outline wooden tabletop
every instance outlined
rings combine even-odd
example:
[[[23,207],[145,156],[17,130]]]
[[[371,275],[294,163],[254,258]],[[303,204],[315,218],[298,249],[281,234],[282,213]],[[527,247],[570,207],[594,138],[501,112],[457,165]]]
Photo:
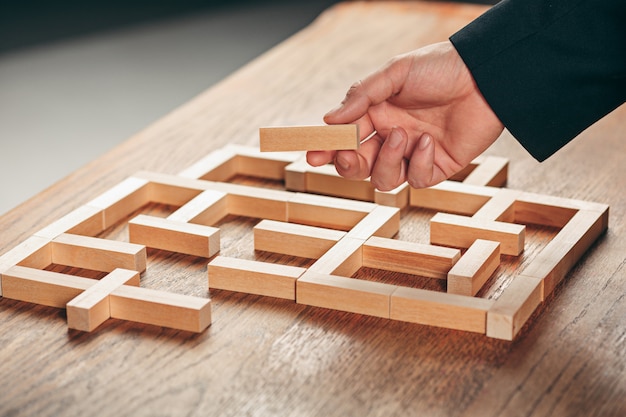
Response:
[[[507,132],[486,153],[510,158],[508,188],[609,204],[609,228],[575,266],[514,342],[496,340],[480,335],[300,305],[289,301],[207,289],[205,265],[151,251],[151,258],[185,264],[196,286],[166,274],[148,279],[149,284],[212,299],[213,323],[205,332],[197,334],[110,319],[91,334],[67,330],[65,310],[0,298],[0,415],[74,416],[167,415],[229,416],[252,415],[387,416],[396,415],[462,416],[555,416],[626,415],[626,221],[626,107],[621,106],[543,164],[536,163]],[[412,2],[356,2],[340,4],[328,10],[308,27],[83,168],[0,218],[0,254],[5,253],[41,228],[87,202],[139,170],[176,174],[213,150],[230,143],[257,145],[259,126],[319,124],[324,113],[338,103],[350,84],[385,62],[390,56],[444,39],[485,10],[484,6]]]

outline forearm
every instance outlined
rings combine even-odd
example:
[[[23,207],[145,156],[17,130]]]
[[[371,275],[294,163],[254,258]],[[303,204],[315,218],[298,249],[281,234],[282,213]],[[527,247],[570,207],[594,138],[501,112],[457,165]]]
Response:
[[[546,159],[585,129],[623,103],[626,95],[626,0],[505,0],[463,29],[455,34],[450,39],[470,70],[482,94],[502,122],[518,141],[538,160]]]

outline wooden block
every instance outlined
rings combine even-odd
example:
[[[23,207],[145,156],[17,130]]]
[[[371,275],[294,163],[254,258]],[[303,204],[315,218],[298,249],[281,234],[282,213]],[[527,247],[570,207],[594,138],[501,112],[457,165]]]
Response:
[[[303,126],[289,127],[263,127],[259,129],[260,141],[260,149],[262,152],[273,151],[294,151],[358,149],[360,142],[358,126],[354,124],[350,125]]]
[[[20,266],[14,266],[3,272],[2,277],[3,297],[7,298],[41,305],[59,308],[64,308],[68,302],[99,281],[85,278],[48,271]]]
[[[500,264],[500,243],[492,241],[477,239],[470,247],[448,273],[447,280],[447,292],[451,294],[456,294],[470,296],[474,296],[491,276]]]
[[[149,183],[146,179],[130,177],[115,186],[88,203],[87,206],[97,209],[101,209],[103,213],[103,228],[107,229],[144,205],[150,202],[149,187]]]
[[[309,167],[306,173],[306,191],[312,193],[363,201],[374,201],[375,189],[369,180],[352,180],[344,178],[338,174],[334,165],[325,165],[317,167]]]
[[[347,231],[351,229],[369,213],[373,211],[377,206],[376,204],[331,197],[300,193],[295,193],[293,197],[288,202],[288,217],[287,221],[294,223],[298,223]]]
[[[194,224],[177,222],[172,220],[144,215],[139,215],[128,222],[129,238],[130,242],[144,245],[148,247],[197,256],[209,258],[219,251],[220,247],[220,232],[218,228]]]
[[[362,248],[364,241],[360,239],[355,239],[344,237],[313,264],[308,270],[319,274],[332,275],[337,275],[349,277],[353,275],[363,266],[362,255]]]
[[[487,313],[494,302],[490,300],[453,294],[448,294],[414,288],[398,287],[391,296],[390,307],[390,315],[391,319],[472,332],[486,333],[486,321]]]
[[[307,270],[305,268],[276,264],[218,256],[208,264],[209,289],[219,289],[273,297],[287,299],[295,301],[295,290],[296,280]]]
[[[521,191],[506,189],[500,189],[497,193],[476,212],[472,217],[478,219],[499,221],[511,223],[515,222],[515,206],[517,198],[523,193]]]
[[[517,200],[515,206],[515,221],[524,224],[535,224],[554,227],[564,227],[574,216],[580,210],[587,210],[591,208],[591,211],[604,211],[607,207],[575,200],[541,195],[525,192],[520,195]]]
[[[35,233],[34,235],[49,239],[53,239],[61,234],[66,233],[77,234],[89,236],[95,236],[104,230],[104,218],[103,209],[98,208],[87,205],[79,207],[51,224]]]
[[[525,230],[525,226],[516,224],[492,221],[443,213],[438,213],[431,219],[430,238],[431,244],[450,246],[464,248],[468,248],[473,244],[476,239],[480,239],[496,241],[501,243],[501,253],[508,255],[518,256],[524,250]]]
[[[366,241],[363,247],[363,258],[362,262],[364,267],[374,268],[383,270],[441,279],[445,279],[448,272],[459,259],[461,255],[460,250],[456,249],[376,237],[372,237]]]
[[[230,144],[225,148],[231,150],[237,155],[237,173],[240,175],[276,180],[283,180],[285,177],[285,170],[288,165],[303,157],[303,152],[267,152],[261,153],[258,148],[247,146]]]
[[[414,207],[420,207],[445,212],[472,216],[475,213],[496,194],[500,190],[498,188],[469,185],[452,181],[445,181],[432,187],[420,189],[410,188],[410,205]]]
[[[68,327],[79,331],[90,332],[110,318],[109,295],[112,291],[122,285],[132,285],[139,286],[140,277],[138,272],[129,270],[120,269],[116,269],[87,289],[76,297],[69,301],[66,306]]]
[[[294,193],[280,190],[274,190],[236,184],[224,183],[214,183],[211,187],[211,189],[227,193],[227,205],[229,214],[248,217],[283,221],[287,221],[287,206],[288,202],[294,195]]]
[[[290,191],[307,192],[307,172],[310,166],[308,164],[305,159],[294,161],[294,162],[285,167],[285,188]]]
[[[171,328],[198,333],[204,331],[211,323],[210,299],[189,296],[145,288],[140,288],[126,285],[117,288],[109,295],[110,310],[112,318]]]
[[[461,181],[465,184],[472,185],[498,187],[503,187],[506,185],[508,177],[508,159],[494,156],[482,156],[477,158],[474,162],[477,166]]]
[[[237,155],[232,149],[220,148],[208,154],[189,167],[179,173],[178,176],[187,178],[198,179],[202,179],[212,181],[226,181],[238,174],[238,166]]]
[[[608,206],[604,212],[580,210],[574,216],[521,273],[526,276],[543,279],[543,295],[549,295],[559,283],[601,234],[608,229]]]
[[[130,243],[68,234],[63,234],[52,240],[52,263],[104,272],[110,272],[117,268],[129,269],[141,272],[146,270],[146,250],[144,246]]]
[[[381,205],[389,206],[398,208],[403,209],[409,205],[409,199],[410,187],[408,183],[404,183],[392,190],[388,191],[384,191],[375,190],[374,197],[374,202]]]
[[[296,283],[296,303],[303,304],[378,317],[389,318],[390,296],[397,287],[393,285],[338,276],[318,273],[307,271]]]
[[[355,226],[348,232],[348,237],[359,239],[366,240],[372,236],[387,237],[391,237],[398,233],[400,225],[400,209],[395,207],[379,206],[369,213]]]
[[[149,190],[150,201],[153,202],[168,205],[181,206],[185,204],[202,192],[209,188],[212,183],[207,181],[185,178],[166,174],[142,172],[135,174],[150,181]]]
[[[30,237],[0,256],[0,274],[15,265],[19,265],[32,268],[43,269],[52,263],[52,257],[50,239],[34,236]],[[0,295],[2,295],[1,290]]]
[[[513,340],[530,316],[541,302],[543,298],[542,291],[542,280],[534,277],[520,276],[516,276],[500,296],[489,310],[487,314],[487,336],[500,339],[509,340]]]
[[[168,220],[184,223],[191,223],[211,226],[217,223],[224,217],[228,215],[227,194],[219,191],[207,190],[198,195],[167,217]]]
[[[263,220],[254,227],[254,244],[255,250],[271,252],[313,259],[318,259],[342,238],[347,234],[345,232],[329,229],[291,223],[273,221],[269,220]]]

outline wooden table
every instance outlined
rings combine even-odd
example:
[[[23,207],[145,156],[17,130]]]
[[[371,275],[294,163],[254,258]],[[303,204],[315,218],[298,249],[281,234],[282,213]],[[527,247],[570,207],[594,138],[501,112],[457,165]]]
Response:
[[[100,416],[139,415],[314,415],[333,416],[398,415],[555,416],[626,415],[626,267],[626,163],[626,107],[620,107],[546,162],[538,165],[506,132],[487,153],[510,158],[509,188],[609,204],[611,208],[609,228],[532,319],[529,327],[512,343],[479,335],[328,310],[269,298],[222,291],[212,292],[213,325],[199,335],[111,319],[91,334],[66,330],[65,311],[6,299],[0,299],[0,415]],[[303,30],[193,100],[154,123],[124,143],[0,218],[0,255],[42,228],[141,169],[174,174],[226,143],[257,144],[259,126],[314,124],[341,99],[348,86],[398,53],[444,39],[485,10],[482,6],[436,3],[353,2],[334,6]],[[206,297],[206,263],[186,265],[200,277],[196,288],[166,275],[147,283]]]

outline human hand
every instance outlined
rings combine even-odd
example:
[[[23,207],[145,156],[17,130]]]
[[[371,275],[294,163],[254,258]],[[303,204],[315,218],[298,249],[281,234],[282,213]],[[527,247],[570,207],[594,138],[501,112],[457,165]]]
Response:
[[[376,188],[383,191],[392,189],[407,181],[414,188],[428,187],[445,180],[466,166],[498,138],[504,127],[482,96],[466,66],[450,42],[441,42],[394,58],[379,70],[351,86],[342,104],[325,115],[324,119],[327,124],[358,124],[362,141],[370,136],[357,150],[327,151],[308,151],[307,162],[316,167],[333,161],[339,174],[349,179],[364,179],[368,177]]]

